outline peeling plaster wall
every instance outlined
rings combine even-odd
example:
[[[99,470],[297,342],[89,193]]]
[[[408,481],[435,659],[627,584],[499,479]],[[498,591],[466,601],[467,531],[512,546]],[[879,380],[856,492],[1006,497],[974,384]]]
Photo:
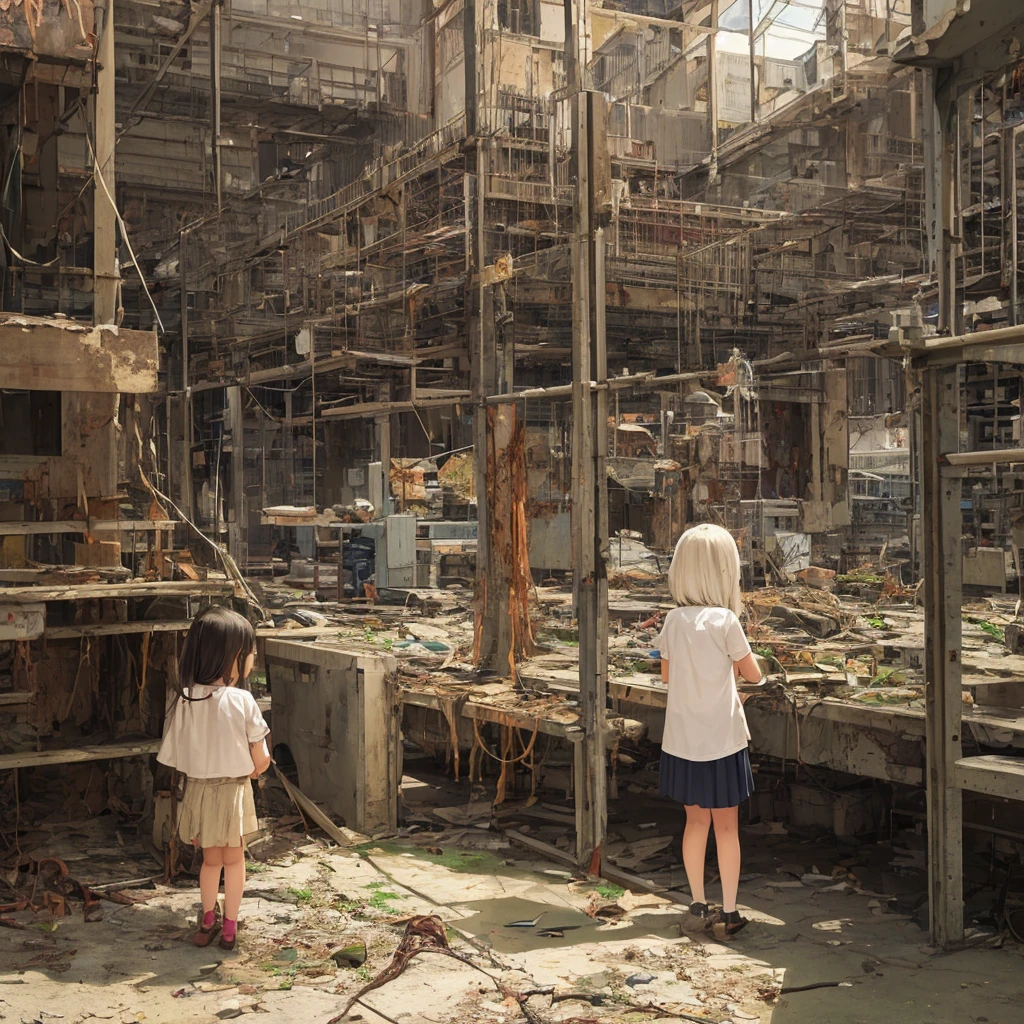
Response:
[[[438,21],[435,43],[435,100],[436,122],[438,126],[444,125],[464,111],[466,103],[465,83],[464,22],[464,13],[461,3],[446,12]]]
[[[24,501],[62,499],[74,505],[80,493],[88,497],[111,497],[117,493],[117,441],[119,429],[117,422],[119,395],[76,392],[64,392],[62,396],[62,455],[52,457],[10,456],[0,457],[0,479],[23,481]]]
[[[77,0],[73,5],[59,0],[9,0],[0,7],[0,46],[30,51],[41,56],[86,58],[93,54],[88,38],[94,31],[94,0]]]
[[[559,48],[564,47],[565,33],[564,4],[558,3],[549,3],[544,0],[540,3],[540,39],[547,43],[555,44]]]

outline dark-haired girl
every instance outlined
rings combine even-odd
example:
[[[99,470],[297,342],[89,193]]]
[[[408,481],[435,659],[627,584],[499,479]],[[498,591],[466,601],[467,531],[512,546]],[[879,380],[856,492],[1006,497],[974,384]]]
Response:
[[[253,667],[256,640],[252,625],[242,616],[223,607],[210,607],[195,618],[186,637],[179,663],[177,691],[172,702],[158,760],[188,777],[177,824],[182,837],[204,851],[200,879],[202,908],[193,942],[198,946],[208,946],[217,933],[217,900],[222,870],[224,877],[224,916],[219,945],[226,950],[235,948],[238,914],[245,883],[244,838],[258,829],[251,780],[260,776],[271,762],[266,740],[269,730],[252,694],[236,685],[246,680]]]

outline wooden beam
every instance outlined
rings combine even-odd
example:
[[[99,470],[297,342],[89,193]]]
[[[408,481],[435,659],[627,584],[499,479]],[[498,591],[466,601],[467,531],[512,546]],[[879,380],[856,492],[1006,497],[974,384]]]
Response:
[[[1024,463],[1024,447],[1014,449],[998,449],[986,451],[962,452],[955,452],[945,453],[942,457],[947,463],[953,466],[973,466],[1002,465],[1016,463]]]
[[[381,413],[393,414],[413,411],[425,408],[441,408],[457,404],[465,404],[472,394],[468,391],[452,390],[446,397],[421,399],[414,402],[410,401],[377,402],[327,408],[321,408],[318,414],[321,419],[357,419]]]
[[[46,627],[44,634],[45,639],[57,639],[162,632],[187,632],[191,625],[191,620],[155,620],[149,621],[120,622],[77,626],[64,626]]]
[[[142,533],[174,529],[179,523],[174,520],[92,520],[67,520],[47,522],[0,522],[0,536],[50,535],[55,534],[90,534],[116,532],[127,533]]]
[[[16,588],[0,587],[0,603],[19,604],[53,601],[69,601],[104,598],[108,599],[146,597],[175,597],[232,596],[235,592],[234,584],[228,581],[154,581],[117,584],[87,584],[62,587],[45,587],[31,586]]]
[[[8,316],[0,325],[0,378],[5,388],[53,391],[116,393],[155,393],[158,389],[158,343],[156,332],[130,330],[107,325],[90,327],[70,321]],[[109,207],[106,197],[102,196],[102,203]]]
[[[514,720],[518,728],[525,730],[532,730],[537,719],[525,709],[515,708],[501,708],[492,705],[467,701],[462,708],[462,718],[495,724],[509,724],[510,719]],[[400,692],[402,704],[434,710],[443,713],[441,698],[438,695],[400,688]],[[538,729],[540,733],[560,738],[566,738],[580,733],[576,723],[565,723],[540,716]]]
[[[131,570],[127,568],[104,567],[101,574],[100,569],[73,569],[69,567],[51,566],[47,567],[14,569],[0,569],[0,584],[36,584],[43,585],[50,584],[71,585],[119,579],[123,580],[132,578]]]
[[[1024,800],[1024,758],[995,755],[984,755],[959,759],[955,764],[957,784],[963,789],[993,797],[1016,800]]]
[[[50,750],[17,752],[0,755],[0,770],[78,763],[101,760],[117,759],[134,756],[144,756],[155,753],[159,750],[162,741],[158,739],[143,739],[127,743],[116,743]]]

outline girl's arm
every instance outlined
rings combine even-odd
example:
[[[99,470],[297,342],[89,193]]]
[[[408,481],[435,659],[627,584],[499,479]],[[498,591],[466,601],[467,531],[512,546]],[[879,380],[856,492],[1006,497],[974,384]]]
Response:
[[[734,670],[737,678],[741,678],[750,683],[760,683],[762,676],[755,655],[751,652],[742,659],[734,663]]]
[[[269,768],[271,761],[271,756],[268,750],[266,740],[262,739],[254,743],[250,744],[250,751],[254,767],[254,771],[250,777],[256,779],[261,775]]]
[[[667,659],[662,658],[661,663],[661,679],[663,683],[667,685],[669,680],[669,663]]]

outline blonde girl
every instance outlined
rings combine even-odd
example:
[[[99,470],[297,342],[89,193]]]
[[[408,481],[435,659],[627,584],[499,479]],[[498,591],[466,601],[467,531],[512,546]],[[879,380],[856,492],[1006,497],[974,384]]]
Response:
[[[737,807],[754,792],[748,749],[749,733],[735,681],[739,676],[753,683],[760,682],[760,672],[741,625],[740,560],[736,542],[724,528],[704,523],[685,531],[676,545],[668,576],[670,590],[677,606],[666,617],[658,642],[663,679],[669,688],[660,769],[660,792],[685,806],[686,820],[682,844],[683,861],[691,893],[690,913],[705,921],[711,916],[705,897],[704,874],[708,831],[714,827],[724,902],[720,918],[729,936],[747,924],[736,909],[741,859]]]
[[[245,883],[244,837],[258,830],[251,781],[267,770],[271,760],[266,739],[270,732],[253,696],[241,687],[253,668],[256,640],[252,626],[243,616],[223,607],[210,607],[195,618],[186,637],[180,659],[177,685],[158,759],[188,777],[178,820],[180,836],[203,850],[200,880],[202,907],[193,941],[198,946],[209,946],[220,929],[220,948],[231,950],[236,944],[238,914]],[[218,929],[217,901],[222,871],[224,878],[224,920]]]

